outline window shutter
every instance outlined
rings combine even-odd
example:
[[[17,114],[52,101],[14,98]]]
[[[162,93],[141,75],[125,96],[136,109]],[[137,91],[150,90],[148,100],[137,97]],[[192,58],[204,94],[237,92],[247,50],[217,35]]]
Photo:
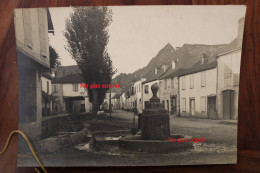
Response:
[[[47,43],[46,37],[46,33],[47,31],[45,29],[45,9],[40,8],[39,10],[38,8],[38,17],[39,31],[40,47],[41,56],[42,58],[46,58],[47,56],[47,52],[46,41]]]
[[[201,112],[207,111],[206,110],[206,98],[207,97],[203,96],[201,98]]]
[[[201,87],[207,86],[206,85],[206,72],[201,72]]]
[[[185,76],[183,76],[182,79],[182,89],[185,90],[186,86]]]
[[[32,28],[31,19],[30,10],[28,9],[23,9],[23,13],[24,27],[24,43],[28,48],[32,49],[33,46],[32,41],[32,30],[31,26]]]
[[[193,89],[194,87],[194,75],[192,73],[190,76],[190,89]]]
[[[185,112],[186,110],[186,99],[184,98],[182,98],[182,111]]]

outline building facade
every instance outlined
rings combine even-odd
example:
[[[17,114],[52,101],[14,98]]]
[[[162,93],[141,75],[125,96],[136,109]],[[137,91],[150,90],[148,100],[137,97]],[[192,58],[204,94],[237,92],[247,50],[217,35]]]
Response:
[[[218,117],[221,119],[237,119],[238,117],[238,109],[239,87],[240,66],[241,58],[241,49],[237,49],[232,51],[225,54],[220,55],[218,58],[218,68],[217,66],[218,78],[217,95],[218,101],[217,99],[218,107]]]
[[[48,31],[53,31],[53,27],[49,11],[45,8],[35,9],[15,9],[14,14],[15,32],[16,36],[17,54],[18,69],[19,99],[19,129],[23,131],[27,134],[29,138],[40,137],[42,130],[42,91],[41,76],[44,71],[49,69],[50,67],[49,47],[48,40]]]
[[[53,103],[53,111],[58,112],[56,113],[75,112],[90,112],[92,109],[92,105],[89,101],[89,99],[87,89],[80,85],[83,83],[83,78],[82,80],[81,72],[78,66],[74,65],[75,66],[65,66],[60,69],[55,71],[55,77],[52,82],[52,90],[53,94],[51,94],[55,97],[55,101]]]
[[[184,75],[179,75],[179,88],[180,116],[187,116],[194,117],[217,119],[216,101],[216,97],[217,75],[216,65],[215,61],[212,65],[208,64],[199,65],[193,70]]]

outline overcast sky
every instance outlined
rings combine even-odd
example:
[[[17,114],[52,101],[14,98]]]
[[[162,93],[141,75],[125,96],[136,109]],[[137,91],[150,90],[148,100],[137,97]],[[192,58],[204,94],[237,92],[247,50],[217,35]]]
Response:
[[[244,6],[233,6],[229,5],[227,6],[123,6],[111,7],[113,14],[113,21],[109,28],[110,39],[107,48],[113,62],[114,67],[118,69],[118,73],[131,73],[140,68],[146,66],[153,57],[169,42],[174,47],[182,47],[184,43],[193,44],[226,44],[232,41],[237,35],[238,26],[237,23],[239,19],[245,15],[246,7]],[[50,43],[57,51],[61,58],[61,64],[65,66],[70,65],[75,65],[76,63],[64,48],[66,41],[63,32],[65,28],[65,21],[69,16],[72,11],[72,8],[50,8],[51,15],[54,26],[55,35],[50,35]]]

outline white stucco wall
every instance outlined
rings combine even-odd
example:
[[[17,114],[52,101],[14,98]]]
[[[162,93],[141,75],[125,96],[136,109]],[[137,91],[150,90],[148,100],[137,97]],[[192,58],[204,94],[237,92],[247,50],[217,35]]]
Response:
[[[63,84],[63,96],[70,97],[82,96],[84,97],[88,96],[87,91],[86,89],[82,87],[81,89],[80,84],[79,82],[78,85],[78,91],[73,91],[73,84],[71,83],[67,84]]]
[[[34,60],[48,67],[50,66],[49,59],[49,53],[48,34],[48,30],[47,13],[47,9],[45,8],[29,8],[25,9],[15,9],[14,15],[15,29],[16,41],[17,47],[24,49],[22,50],[24,51],[32,56]],[[30,20],[31,24],[30,26],[31,30],[29,33],[31,36],[32,49],[28,48],[25,44],[25,32],[29,32],[24,30],[24,14],[23,14],[25,10],[29,11]],[[45,32],[42,34],[45,34],[40,36],[46,40],[45,45],[46,49],[43,51],[46,52],[46,58],[41,57],[40,41],[40,37],[39,32],[40,31],[39,26],[39,14],[43,12],[43,19],[42,24],[43,22]],[[29,39],[28,37],[27,40]]]
[[[151,86],[156,83],[157,83],[158,87],[159,85],[159,80],[157,80],[147,83],[143,84],[143,110],[145,107],[145,101],[149,101],[150,99],[150,97],[151,99],[153,95],[151,90]],[[145,85],[149,85],[148,86],[149,93],[145,93]],[[157,97],[161,98],[160,97],[160,87],[159,90],[157,94]]]
[[[42,85],[42,91],[46,92],[47,94],[51,95],[52,93],[52,89],[51,80],[43,76],[41,77]],[[47,93],[47,82],[49,82],[49,92]]]
[[[217,72],[216,68],[208,70],[204,71],[205,73],[206,71],[206,84],[203,88],[201,85],[201,72],[196,73],[183,76],[182,75],[179,79],[180,91],[179,90],[180,95],[179,100],[180,98],[180,112],[181,116],[189,116],[191,115],[190,108],[190,98],[194,98],[195,100],[195,116],[202,117],[207,117],[207,96],[212,96],[216,95],[217,76]],[[206,111],[201,112],[201,98],[202,96],[206,97]],[[191,90],[190,85],[190,76],[194,74],[194,86]],[[184,113],[183,109],[183,106],[182,99],[185,98],[186,100],[186,110]],[[184,79],[186,83],[186,85],[185,89],[182,89],[182,83]]]

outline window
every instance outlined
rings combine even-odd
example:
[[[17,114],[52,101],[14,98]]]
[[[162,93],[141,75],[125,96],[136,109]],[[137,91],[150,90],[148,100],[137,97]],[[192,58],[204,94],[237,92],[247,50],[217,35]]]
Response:
[[[205,87],[206,85],[206,72],[201,72],[201,87]]]
[[[193,89],[194,87],[194,75],[192,73],[190,76],[190,89]]]
[[[186,110],[186,98],[182,98],[182,112],[185,112]]]
[[[207,97],[203,96],[201,98],[201,112],[205,112],[206,110],[206,98]]]
[[[159,83],[159,89],[162,88],[163,82],[161,80]]]
[[[54,92],[57,92],[57,85],[52,85],[54,86],[53,90],[54,88]]]
[[[49,81],[47,81],[47,93],[49,93]]]
[[[74,92],[78,91],[78,84],[72,84],[73,86],[73,90]]]
[[[167,90],[167,79],[165,79],[164,82],[164,89]]]
[[[145,93],[149,93],[149,90],[148,85],[145,85]]]
[[[233,74],[233,86],[238,86],[239,84],[239,74]]]
[[[174,78],[171,78],[171,88],[174,88]]]
[[[185,76],[184,76],[181,78],[182,82],[182,89],[185,90],[186,86]]]
[[[226,87],[231,86],[231,78],[232,72],[229,66],[227,65],[225,65],[224,68],[224,84]]]

